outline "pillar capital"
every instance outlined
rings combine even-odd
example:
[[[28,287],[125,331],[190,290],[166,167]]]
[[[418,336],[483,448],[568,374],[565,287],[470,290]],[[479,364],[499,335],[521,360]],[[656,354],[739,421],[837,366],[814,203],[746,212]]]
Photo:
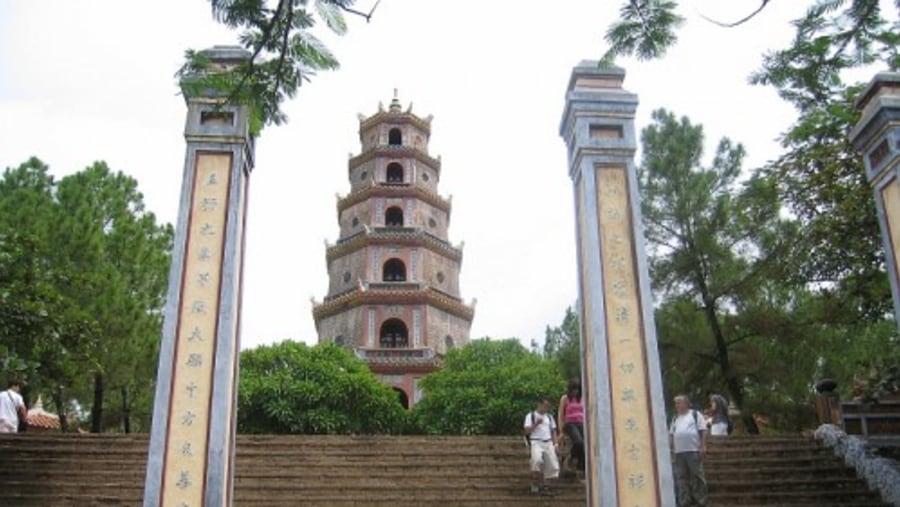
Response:
[[[882,177],[897,159],[900,152],[900,72],[883,72],[876,75],[859,96],[855,104],[862,112],[862,117],[850,134],[850,140],[856,150],[863,154],[868,179],[873,182]]]
[[[637,148],[634,119],[638,103],[637,95],[622,88],[626,71],[618,67],[600,67],[597,61],[584,60],[573,69],[566,92],[566,103],[560,126],[560,133],[567,145],[570,165],[570,176],[575,180],[580,174],[581,161],[586,157],[593,159],[597,162],[630,165]]]
[[[661,374],[645,252],[634,158],[637,145],[634,120],[638,97],[622,88],[626,71],[615,67],[598,67],[597,62],[583,61],[573,70],[566,93],[566,101],[560,132],[568,148],[570,173],[574,189],[579,267],[579,305],[582,370],[586,404],[586,449],[590,450],[587,474],[588,506],[622,506],[673,507],[674,501]]]
[[[867,178],[873,188],[877,211],[884,244],[886,262],[893,295],[895,317],[900,324],[900,260],[897,255],[900,250],[900,73],[884,72],[876,75],[857,100],[856,107],[862,110],[862,117],[850,134],[850,140],[854,147],[863,157]]]

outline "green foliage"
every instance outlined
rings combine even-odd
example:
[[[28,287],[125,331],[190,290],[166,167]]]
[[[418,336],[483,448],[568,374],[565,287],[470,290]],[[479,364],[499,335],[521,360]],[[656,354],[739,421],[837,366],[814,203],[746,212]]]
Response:
[[[900,68],[900,22],[895,18],[891,21],[883,10],[882,0],[815,0],[802,18],[792,21],[797,30],[794,40],[788,48],[765,54],[763,68],[752,77],[753,82],[775,85],[782,96],[798,105],[822,103],[842,88],[840,74],[845,69],[878,61],[886,63],[890,69]],[[641,59],[663,58],[667,49],[677,42],[676,32],[683,24],[684,19],[677,13],[681,3],[673,0],[627,0],[621,8],[619,19],[612,23],[606,34],[606,40],[611,45],[603,60],[609,61],[615,56],[635,56]],[[755,11],[733,23],[722,23],[705,18],[705,20],[725,27],[732,27],[750,21],[770,4],[770,0],[760,0],[760,5]],[[900,9],[900,4],[894,2],[895,8]]]
[[[366,364],[344,349],[331,344],[320,344],[313,347],[290,341],[285,341],[277,344],[244,351],[241,355],[241,371],[238,395],[238,430],[243,433],[282,434],[358,434],[399,433],[407,429],[407,412],[398,402],[397,395],[391,388],[379,382],[369,370]]]
[[[352,12],[353,0],[278,0],[272,9],[264,0],[210,0],[214,17],[228,26],[241,31],[240,44],[252,54],[251,60],[230,69],[213,69],[203,51],[187,50],[186,61],[178,73],[186,94],[197,94],[200,90],[213,89],[228,97],[231,102],[250,106],[252,113],[251,130],[255,135],[267,124],[282,124],[288,119],[280,107],[285,99],[294,97],[302,83],[308,81],[320,70],[338,69],[338,61],[325,45],[310,32],[318,16],[332,32],[342,35],[347,31],[342,12]]]
[[[676,30],[683,24],[684,18],[676,13],[677,2],[669,0],[630,0],[621,7],[619,20],[613,23],[607,32],[605,37],[612,47],[602,60],[608,62],[616,55],[629,56],[633,55],[642,60],[648,60],[662,57],[668,48],[677,42]]]
[[[28,378],[31,390],[43,393],[60,408],[69,406],[72,400],[95,410],[94,429],[102,429],[104,391],[98,393],[90,400],[92,376],[106,378],[106,386],[118,393],[131,388],[128,400],[114,400],[122,410],[110,413],[110,423],[129,425],[127,414],[135,400],[152,398],[152,382],[172,237],[171,227],[157,224],[154,216],[146,211],[135,180],[99,163],[55,182],[42,162],[33,158],[17,168],[6,168],[0,181],[0,282],[0,346],[10,367]],[[135,419],[137,430],[149,427],[149,409]]]
[[[569,306],[562,321],[559,326],[552,328],[548,325],[545,332],[544,356],[556,362],[558,367],[563,379],[581,378],[581,355],[580,328],[578,314]]]
[[[689,387],[723,385],[739,409],[743,409],[754,362],[750,359],[765,349],[771,335],[763,326],[777,317],[779,309],[790,297],[778,283],[786,266],[778,261],[792,241],[794,231],[791,224],[780,219],[776,193],[767,181],[755,178],[739,183],[744,150],[727,139],[720,140],[710,166],[703,165],[703,128],[663,110],[653,112],[653,123],[642,131],[643,158],[638,172],[642,198],[642,208],[652,281],[661,303],[658,322],[660,346],[663,351],[664,377],[680,391],[690,392]]]
[[[797,268],[793,275],[798,281],[808,283],[824,297],[831,310],[824,316],[834,324],[859,320],[875,322],[891,311],[892,301],[885,266],[884,254],[872,190],[866,179],[862,158],[850,145],[847,134],[857,122],[860,114],[853,106],[853,100],[860,90],[857,86],[845,89],[841,99],[807,109],[781,140],[786,152],[761,170],[760,175],[774,184],[781,200],[796,218],[800,226],[796,247],[792,250],[793,263]]]
[[[847,69],[879,62],[894,70],[900,69],[900,20],[889,21],[883,12],[880,0],[819,0],[810,7],[804,17],[794,21],[796,33],[791,47],[765,54],[762,68],[751,77],[751,82],[774,85],[782,97],[804,110],[844,98],[845,86],[841,74]],[[896,4],[896,9],[900,10],[900,4]]]
[[[522,420],[529,411],[534,409],[537,396],[547,396],[553,401],[564,392],[565,384],[556,363],[528,350],[516,339],[496,341],[485,338],[473,341],[465,347],[452,350],[446,355],[442,369],[427,376],[422,381],[424,396],[414,409],[414,414],[422,428],[428,433],[474,435],[506,435],[521,434]]]

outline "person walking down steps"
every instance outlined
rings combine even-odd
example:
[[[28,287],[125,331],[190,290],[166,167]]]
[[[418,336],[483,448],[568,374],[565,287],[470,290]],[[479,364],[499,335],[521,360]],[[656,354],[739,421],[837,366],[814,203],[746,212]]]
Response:
[[[571,450],[570,457],[573,461],[576,474],[585,472],[584,425],[584,406],[582,400],[582,391],[580,379],[574,378],[569,381],[566,393],[561,396],[558,413],[560,420],[560,435],[566,435],[571,443]]]
[[[536,410],[527,414],[523,425],[524,431],[529,440],[531,481],[530,493],[549,497],[554,495],[546,483],[547,479],[557,478],[559,474],[559,465],[556,452],[557,436],[557,427],[553,418],[548,412],[550,403],[548,398],[539,398]]]

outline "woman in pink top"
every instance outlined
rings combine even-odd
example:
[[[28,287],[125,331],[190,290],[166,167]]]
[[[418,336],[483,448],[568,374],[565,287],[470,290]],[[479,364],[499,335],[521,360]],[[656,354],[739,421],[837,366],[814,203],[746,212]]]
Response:
[[[585,464],[584,443],[584,407],[582,401],[582,392],[580,379],[574,378],[569,381],[566,393],[561,398],[558,412],[560,421],[559,427],[560,434],[566,434],[572,443],[571,457],[579,470],[584,471]]]

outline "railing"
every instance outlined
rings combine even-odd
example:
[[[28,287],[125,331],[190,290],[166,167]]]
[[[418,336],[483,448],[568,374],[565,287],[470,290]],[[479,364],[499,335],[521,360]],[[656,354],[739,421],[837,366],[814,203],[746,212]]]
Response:
[[[422,286],[422,284],[418,282],[401,281],[399,282],[371,282],[367,284],[367,289],[384,289],[395,290],[399,289],[414,290],[419,290]]]
[[[900,435],[900,401],[888,400],[880,400],[876,402],[841,402],[842,423],[844,430],[847,434],[855,434],[867,437],[871,435]]]
[[[355,350],[356,356],[364,360],[399,360],[410,359],[427,360],[435,358],[433,349],[410,349],[406,348],[386,349],[375,349],[357,348]]]

